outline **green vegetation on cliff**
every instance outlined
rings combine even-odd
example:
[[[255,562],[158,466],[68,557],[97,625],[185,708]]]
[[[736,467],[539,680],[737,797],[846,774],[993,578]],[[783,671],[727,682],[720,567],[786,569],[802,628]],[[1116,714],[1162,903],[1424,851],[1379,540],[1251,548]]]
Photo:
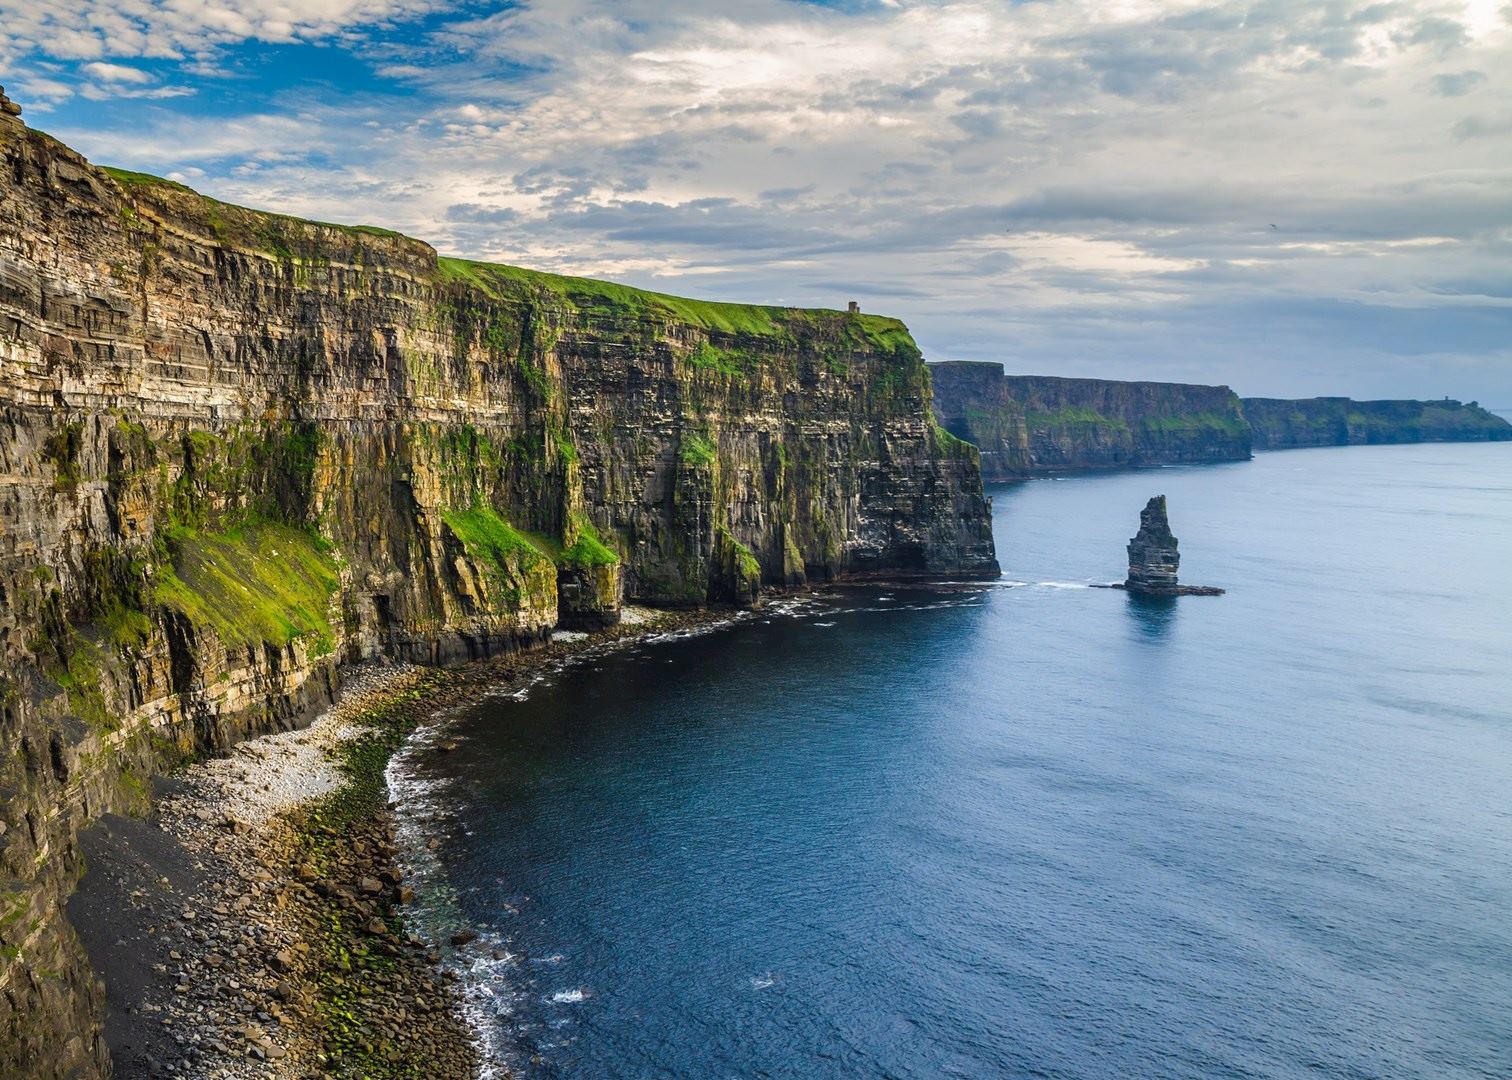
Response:
[[[705,437],[695,432],[687,432],[682,435],[679,450],[679,459],[685,465],[697,468],[710,468],[716,463],[718,455],[715,446]]]
[[[1332,445],[1407,443],[1435,441],[1503,441],[1512,439],[1512,424],[1474,403],[1464,403],[1451,399],[1425,401],[1407,400],[1361,401],[1337,397],[1303,399],[1245,398],[1243,402],[1244,413],[1255,434],[1255,446],[1268,449]]]
[[[1076,425],[1090,425],[1126,433],[1129,429],[1127,423],[1120,419],[1108,417],[1092,408],[1076,406],[1068,406],[1048,412],[1028,410],[1025,415],[1031,430],[1052,428]]]
[[[329,607],[340,580],[337,564],[309,532],[286,525],[255,519],[226,532],[197,531],[181,527],[172,531],[173,562],[158,569],[152,595],[156,602],[177,611],[198,624],[211,626],[224,643],[286,645],[297,638],[312,638],[311,651],[316,655],[328,654],[335,645]]]
[[[102,170],[129,192],[133,190],[165,190],[198,199],[218,240],[240,243],[287,259],[297,253],[289,245],[290,238],[278,231],[279,224],[301,229],[308,227],[333,230],[346,234],[385,238],[401,238],[402,234],[382,227],[366,225],[347,225],[307,219],[267,211],[253,210],[217,200],[176,181],[146,173],[102,165]]]
[[[560,557],[563,564],[578,567],[612,566],[619,563],[619,556],[603,542],[595,526],[582,514],[574,518],[574,526],[577,534],[574,542],[563,550]]]
[[[706,301],[655,292],[616,283],[446,256],[435,257],[438,279],[465,285],[496,301],[544,301],[585,315],[679,323],[718,334],[789,341],[802,329],[820,329],[849,346],[917,361],[921,355],[905,325],[897,319],[879,315],[818,308],[801,308]],[[322,245],[321,230],[330,230],[350,238],[392,239],[413,245],[416,251],[431,252],[429,246],[391,230],[369,225],[344,225],[241,207],[206,196],[179,182],[141,172],[104,166],[103,170],[130,195],[173,200],[178,204],[197,199],[205,224],[219,241],[265,252],[300,265],[323,265],[329,254]],[[694,362],[715,363],[722,371],[731,367],[731,358],[703,352]],[[832,370],[844,367],[830,357]]]
[[[438,272],[443,279],[466,284],[497,300],[549,300],[585,314],[675,322],[726,335],[784,339],[800,326],[819,326],[834,322],[842,332],[850,328],[855,345],[887,353],[918,353],[917,347],[902,321],[873,314],[852,314],[830,309],[806,309],[697,300],[649,291],[608,281],[555,274],[512,266],[441,256],[437,260]],[[728,351],[712,347],[697,349],[691,359],[696,365],[734,370],[734,362]]]
[[[443,519],[470,557],[507,571],[510,565],[516,562],[530,563],[538,561],[551,561],[549,555],[528,536],[505,521],[489,507],[475,507],[467,510],[448,510],[443,512]]]
[[[1251,431],[1244,418],[1232,414],[1213,411],[1187,413],[1171,416],[1156,416],[1142,418],[1139,422],[1140,427],[1147,432],[1168,435],[1187,435],[1198,432],[1208,431],[1238,438],[1247,437]]]

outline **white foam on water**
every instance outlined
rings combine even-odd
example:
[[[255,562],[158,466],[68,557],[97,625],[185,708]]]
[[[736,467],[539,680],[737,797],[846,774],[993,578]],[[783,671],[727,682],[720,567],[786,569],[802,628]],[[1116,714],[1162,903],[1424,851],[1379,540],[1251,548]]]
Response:
[[[384,774],[394,817],[398,864],[420,900],[404,912],[406,928],[426,940],[441,942],[465,922],[460,913],[457,894],[429,840],[462,827],[446,780],[425,776],[420,762],[434,752],[461,710],[449,709],[417,728],[390,760]],[[503,1037],[505,1026],[501,1021],[515,1012],[516,990],[507,973],[519,960],[508,948],[508,939],[498,932],[483,932],[469,950],[444,950],[443,967],[458,974],[463,994],[462,1012],[480,1054],[480,1080],[501,1080],[520,1071],[510,1060]]]
[[[480,691],[465,702],[439,711],[415,730],[390,760],[384,773],[395,823],[398,865],[419,898],[404,914],[406,928],[426,940],[444,943],[458,928],[467,927],[480,935],[474,942],[459,948],[442,947],[442,966],[458,975],[464,1018],[473,1034],[481,1058],[480,1080],[502,1080],[511,1075],[524,1075],[525,1065],[515,1059],[514,1037],[527,1030],[518,1015],[525,994],[535,994],[531,970],[565,963],[563,954],[528,958],[511,949],[508,931],[497,926],[470,925],[462,913],[458,890],[452,885],[436,851],[429,846],[432,839],[472,834],[458,810],[466,801],[453,796],[453,779],[428,775],[428,767],[459,721],[485,700],[525,701],[536,688],[551,684],[567,669],[588,667],[612,651],[643,653],[648,645],[700,637],[758,617],[755,612],[741,612],[701,626],[660,632],[628,642],[607,642],[547,664],[520,685],[504,684]],[[870,610],[862,607],[840,609],[824,598],[792,597],[770,602],[759,616],[763,621]],[[592,995],[585,987],[551,993],[546,999],[555,1004],[579,1004]],[[637,610],[629,624],[652,622],[658,615]],[[506,921],[520,912],[512,904],[500,904],[500,914]],[[781,980],[769,973],[755,980]],[[572,1021],[553,1020],[552,1028]],[[876,610],[897,611],[899,606]],[[478,892],[477,884],[465,891]]]

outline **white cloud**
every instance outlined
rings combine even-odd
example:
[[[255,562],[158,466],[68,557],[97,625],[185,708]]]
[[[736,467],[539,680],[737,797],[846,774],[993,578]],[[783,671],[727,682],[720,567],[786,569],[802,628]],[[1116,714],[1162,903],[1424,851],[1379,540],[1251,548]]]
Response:
[[[1405,331],[1356,347],[1375,311],[1437,313],[1446,334],[1496,336],[1475,319],[1509,317],[1512,234],[1512,145],[1502,104],[1512,93],[1512,27],[1497,3],[1276,0],[1075,0],[1029,4],[908,0],[853,13],[783,0],[536,0],[483,17],[455,16],[426,38],[365,50],[381,77],[403,83],[414,95],[385,101],[282,98],[268,115],[221,120],[166,117],[139,131],[76,133],[86,151],[143,167],[202,167],[215,195],[323,218],[395,224],[448,250],[580,273],[625,274],[642,283],[737,298],[835,304],[852,297],[906,316],[935,355],[1045,362],[1061,353],[1102,373],[1186,376],[1205,357],[1220,378],[1232,349],[1325,350],[1361,357],[1403,348],[1442,357]],[[206,48],[238,38],[302,38],[421,11],[426,3],[334,0],[296,9],[265,0],[220,13],[132,7],[115,21],[82,17],[102,9],[73,0],[56,26],[115,58],[179,52],[203,64]],[[1272,313],[1275,304],[1319,321],[1316,340]]]
[[[82,66],[82,70],[97,78],[108,82],[121,83],[146,84],[154,81],[152,75],[139,69],[123,65],[105,62],[91,62]]]
[[[31,51],[56,58],[81,59],[112,57],[180,58],[220,46],[251,40],[282,42],[330,37],[345,28],[400,20],[448,6],[446,0],[278,0],[237,0],[235,5],[152,0],[0,0],[0,26],[4,26],[8,52]]]

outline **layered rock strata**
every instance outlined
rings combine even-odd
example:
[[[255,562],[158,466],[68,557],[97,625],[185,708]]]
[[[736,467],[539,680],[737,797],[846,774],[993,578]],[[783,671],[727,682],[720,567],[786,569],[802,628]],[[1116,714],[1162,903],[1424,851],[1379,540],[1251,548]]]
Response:
[[[182,757],[222,750],[250,733],[292,726],[334,696],[343,662],[383,655],[428,664],[490,654],[540,640],[558,626],[612,624],[624,596],[658,604],[752,603],[763,587],[853,575],[991,575],[997,573],[976,451],[934,426],[927,370],[904,326],[881,316],[701,303],[606,284],[438,257],[428,245],[381,229],[327,225],[228,206],[167,181],[98,167],[0,110],[0,801],[0,1076],[103,1075],[109,1058],[99,1034],[100,993],[59,907],[79,873],[77,830],[101,813],[143,805],[150,776]]]
[[[1222,595],[1224,590],[1215,587],[1180,585],[1178,577],[1180,559],[1178,542],[1169,525],[1166,496],[1160,495],[1151,498],[1141,513],[1139,530],[1126,546],[1129,563],[1128,575],[1121,587],[1132,593],[1155,597],[1169,597],[1183,595]]]
[[[1127,545],[1129,568],[1125,586],[1129,590],[1148,594],[1173,595],[1177,589],[1180,558],[1177,539],[1170,529],[1165,495],[1151,497],[1141,514],[1139,530]]]
[[[937,420],[950,432],[980,448],[984,478],[1007,480],[1063,471],[1246,460],[1251,456],[1250,434],[1236,395],[1227,387],[1184,384],[1005,375],[1001,363],[947,362],[930,365]]]

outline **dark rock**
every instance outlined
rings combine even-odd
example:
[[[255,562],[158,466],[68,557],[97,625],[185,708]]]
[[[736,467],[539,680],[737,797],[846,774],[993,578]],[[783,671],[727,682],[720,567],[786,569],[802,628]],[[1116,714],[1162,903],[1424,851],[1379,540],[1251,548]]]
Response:
[[[1141,514],[1140,528],[1127,547],[1129,570],[1125,585],[1128,590],[1150,594],[1171,594],[1178,584],[1179,555],[1177,539],[1172,533],[1168,522],[1166,496],[1160,495],[1150,499]]]
[[[1227,386],[1009,375],[998,362],[952,361],[930,365],[935,416],[941,427],[979,448],[984,479],[1009,480],[1072,470],[1236,461],[1249,458],[1252,451],[1317,446],[1444,441],[1512,441],[1512,424],[1474,402],[1398,400],[1360,401],[1339,397],[1304,399],[1238,398]]]
[[[942,428],[980,448],[984,479],[1008,480],[1065,471],[1244,460],[1250,457],[1251,437],[1236,394],[1226,386],[1007,375],[1000,363],[954,361],[930,365],[935,415]]]
[[[449,939],[450,944],[455,947],[462,947],[478,939],[478,934],[474,931],[469,929],[465,929],[452,934]]]
[[[1208,586],[1183,586],[1178,583],[1179,556],[1178,542],[1169,526],[1166,497],[1161,495],[1151,498],[1141,513],[1140,529],[1127,546],[1129,562],[1128,579],[1118,587],[1139,595],[1161,597],[1188,595],[1223,595],[1224,589]]]

